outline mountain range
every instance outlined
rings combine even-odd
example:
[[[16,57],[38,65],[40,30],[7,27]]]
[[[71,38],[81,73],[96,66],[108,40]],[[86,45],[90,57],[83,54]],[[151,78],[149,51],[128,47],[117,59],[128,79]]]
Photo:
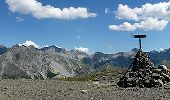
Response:
[[[135,48],[130,51],[126,52],[121,52],[114,54],[105,54],[101,52],[97,52],[91,55],[89,55],[84,52],[77,50],[71,50],[69,51],[63,48],[62,48],[55,46],[50,46],[46,47],[38,48],[32,45],[15,45],[9,48],[6,47],[2,45],[0,47],[0,79],[17,79],[21,78],[36,79],[45,79],[54,78],[69,77],[85,75],[95,71],[101,68],[109,66],[116,67],[125,68],[129,67],[138,49]],[[147,52],[151,59],[155,65],[164,64],[168,65],[169,63],[170,65],[170,49],[166,49],[162,51],[153,51]]]

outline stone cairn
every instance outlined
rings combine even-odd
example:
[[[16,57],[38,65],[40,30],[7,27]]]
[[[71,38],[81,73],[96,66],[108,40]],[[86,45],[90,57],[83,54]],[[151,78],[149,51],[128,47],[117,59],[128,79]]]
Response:
[[[162,69],[154,68],[154,64],[151,61],[148,55],[145,53],[140,49],[137,53],[134,59],[134,60],[127,71],[124,75],[124,76],[120,78],[119,82],[118,83],[117,82],[118,86],[123,87],[141,87],[141,88],[145,87],[149,88],[154,87],[160,87],[164,85],[165,83],[170,82],[170,78],[167,74],[167,72]]]

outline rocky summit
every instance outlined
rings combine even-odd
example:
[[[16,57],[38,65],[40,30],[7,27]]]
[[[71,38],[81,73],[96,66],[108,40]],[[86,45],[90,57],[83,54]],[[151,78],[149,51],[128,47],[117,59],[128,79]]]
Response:
[[[136,55],[133,62],[132,63],[130,67],[132,69],[128,69],[124,76],[122,77],[118,83],[119,86],[122,87],[149,87],[147,88],[156,87],[160,87],[164,85],[166,83],[170,82],[170,78],[167,74],[167,71],[164,71],[167,69],[161,69],[155,68],[153,63],[151,61],[148,55],[141,50],[139,50]]]

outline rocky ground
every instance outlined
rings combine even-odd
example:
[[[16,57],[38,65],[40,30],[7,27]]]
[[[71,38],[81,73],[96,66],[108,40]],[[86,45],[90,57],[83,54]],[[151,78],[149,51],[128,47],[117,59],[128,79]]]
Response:
[[[0,100],[168,100],[170,97],[170,84],[166,84],[165,86],[158,88],[121,88],[117,86],[114,82],[110,83],[111,82],[98,82],[90,81],[86,82],[78,81],[70,81],[50,80],[30,80],[23,79],[19,80],[1,80],[0,83]]]

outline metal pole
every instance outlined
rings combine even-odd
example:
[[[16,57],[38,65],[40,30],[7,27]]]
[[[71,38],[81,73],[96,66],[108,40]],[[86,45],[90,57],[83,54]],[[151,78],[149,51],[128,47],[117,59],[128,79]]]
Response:
[[[139,38],[139,49],[141,50],[142,49],[141,44],[141,38]]]

